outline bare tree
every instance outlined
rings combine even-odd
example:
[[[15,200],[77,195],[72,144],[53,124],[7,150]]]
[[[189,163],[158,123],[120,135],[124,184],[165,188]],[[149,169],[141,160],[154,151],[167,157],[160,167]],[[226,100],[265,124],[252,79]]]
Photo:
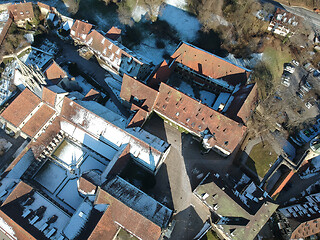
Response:
[[[80,0],[63,0],[68,9],[69,12],[73,14],[76,14],[78,12],[79,8]]]

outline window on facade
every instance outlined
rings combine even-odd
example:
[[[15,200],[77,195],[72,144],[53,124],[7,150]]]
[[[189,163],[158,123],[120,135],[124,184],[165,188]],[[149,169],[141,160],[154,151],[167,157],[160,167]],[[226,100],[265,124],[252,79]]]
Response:
[[[190,120],[190,118],[187,118],[186,120],[187,124]]]
[[[228,141],[224,141],[226,142],[223,144],[228,145]]]
[[[177,118],[180,114],[178,111],[176,114]]]

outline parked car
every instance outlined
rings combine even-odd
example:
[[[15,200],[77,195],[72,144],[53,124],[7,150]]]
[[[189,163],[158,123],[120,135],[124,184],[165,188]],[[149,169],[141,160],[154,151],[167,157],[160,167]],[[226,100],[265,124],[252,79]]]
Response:
[[[299,98],[303,100],[304,93],[300,91],[297,91],[296,94]]]
[[[290,73],[293,73],[295,71],[295,67],[290,64],[290,65],[285,66],[285,69],[284,70]]]
[[[299,62],[294,59],[292,60],[292,64],[296,66],[297,68],[299,66]]]
[[[308,101],[308,102],[305,103],[306,108],[309,109],[314,106],[314,104]]]
[[[287,87],[291,86],[290,85],[290,82],[285,79],[284,78],[281,82],[281,84]]]

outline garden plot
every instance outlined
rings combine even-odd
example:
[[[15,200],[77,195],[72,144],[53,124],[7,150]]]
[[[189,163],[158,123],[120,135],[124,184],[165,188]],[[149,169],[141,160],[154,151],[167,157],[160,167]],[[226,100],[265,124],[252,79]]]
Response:
[[[54,193],[67,176],[66,170],[65,170],[57,165],[50,161],[47,161],[38,172],[35,177],[34,179],[49,191],[49,192]]]
[[[66,140],[64,140],[54,152],[53,154],[57,159],[66,164],[69,166],[72,165],[76,165],[81,159],[84,153],[80,147]]]
[[[78,208],[82,202],[83,201],[83,197],[80,196],[78,191],[77,180],[79,179],[69,179],[65,185],[58,194],[57,197],[64,202],[74,209],[74,210]]]

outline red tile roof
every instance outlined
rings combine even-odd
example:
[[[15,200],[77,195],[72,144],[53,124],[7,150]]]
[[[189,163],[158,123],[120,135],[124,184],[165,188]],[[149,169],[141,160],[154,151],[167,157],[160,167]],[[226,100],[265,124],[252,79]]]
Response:
[[[31,2],[26,2],[28,3],[22,3],[10,5],[8,6],[8,10],[10,11],[13,16],[15,21],[19,20],[23,20],[29,18],[34,18],[34,16],[33,7]]]
[[[107,38],[114,40],[118,40],[121,36],[121,29],[118,28],[113,26],[111,29],[110,28],[106,35]]]
[[[2,113],[1,116],[15,126],[19,126],[28,115],[40,104],[41,100],[34,94],[28,89],[25,89]]]
[[[40,108],[28,121],[22,128],[21,130],[25,133],[31,137],[33,137],[43,126],[51,117],[55,112],[53,109],[45,104],[43,104]]]
[[[216,145],[231,152],[233,152],[241,141],[246,131],[246,127],[202,104],[196,100],[182,93],[174,88],[162,82],[160,85],[158,97],[154,106],[154,110],[177,123],[188,129],[192,132],[199,136],[204,131],[207,129],[215,136],[210,140],[210,144],[213,148]]]
[[[130,103],[134,102],[133,97],[135,97],[141,101],[142,103],[138,106],[141,108],[147,111],[151,111],[152,109],[158,94],[158,91],[155,90],[149,87],[135,79],[125,74],[124,74],[121,88],[120,97]],[[135,105],[139,105],[136,102]]]
[[[20,240],[36,240],[36,238],[35,238],[25,230],[18,224],[2,211],[0,209],[0,218],[1,218],[11,227],[15,234],[15,235],[11,237],[14,237]]]
[[[310,236],[313,235],[320,233],[320,218],[316,218],[309,221],[306,221],[300,224],[299,225],[298,227],[293,230],[291,237],[291,239],[305,239]]]
[[[102,189],[99,189],[95,202],[95,204],[107,204],[109,205],[107,209],[91,234],[89,238],[91,240],[97,240],[99,239],[110,240],[114,239],[120,227],[124,229],[140,239],[145,240],[159,240],[161,233],[161,228],[146,218],[141,215],[118,200],[113,197]]]
[[[76,38],[80,39],[81,36],[81,40],[83,41],[86,39],[82,37],[82,35],[83,33],[86,38],[86,36],[90,31],[92,29],[92,25],[88,23],[78,20],[76,20],[71,29],[70,34],[72,37],[76,37]],[[74,30],[74,36],[72,33]]]
[[[57,94],[49,89],[45,87],[44,89],[43,87],[42,99],[43,101],[53,107],[54,107]]]
[[[1,206],[3,206],[12,202],[19,199],[21,200],[21,196],[22,197],[32,192],[33,188],[27,184],[21,181],[15,186],[15,187],[6,199],[2,204]]]
[[[93,101],[97,100],[100,96],[100,93],[97,91],[93,89],[91,89],[85,96],[83,99],[83,101]]]
[[[149,112],[148,112],[143,109],[139,107],[134,104],[132,104],[131,108],[131,112],[132,111],[136,112],[132,118],[127,126],[128,128],[133,127],[142,127],[142,126],[147,118],[149,114]]]
[[[65,71],[53,60],[52,62],[44,72],[44,74],[47,78],[49,80],[54,84],[58,84],[63,78],[67,77],[67,75]]]
[[[78,188],[84,193],[87,194],[91,193],[89,194],[94,194],[96,190],[97,186],[92,183],[83,177],[80,177],[79,180],[79,184]]]
[[[158,89],[161,82],[166,82],[168,79],[171,73],[171,70],[168,65],[166,61],[164,60],[161,64],[155,71],[155,73],[151,75],[151,76],[148,80],[148,86],[152,87],[154,89]]]
[[[182,43],[175,52],[172,56],[173,60],[177,63],[181,63],[189,68],[202,75],[216,79],[222,79],[233,85],[246,81],[249,74],[245,69],[237,66],[215,55],[205,51],[186,43]]]

